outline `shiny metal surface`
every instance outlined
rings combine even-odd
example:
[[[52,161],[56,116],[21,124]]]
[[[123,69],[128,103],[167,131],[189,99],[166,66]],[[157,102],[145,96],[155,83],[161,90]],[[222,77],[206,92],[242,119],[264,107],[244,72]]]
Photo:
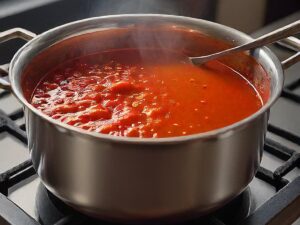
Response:
[[[284,39],[278,42],[278,44],[282,45],[282,46],[295,51],[300,51],[300,40],[298,38],[294,37],[290,37],[285,39]]]
[[[287,59],[283,61],[282,61],[281,65],[282,63],[282,68],[285,69],[286,69],[298,62],[300,62],[300,51],[298,52],[292,56]]]
[[[255,48],[262,47],[293,35],[299,33],[300,31],[300,20],[295,22],[275,30],[260,37],[259,37],[252,41],[241,45],[218,52],[208,55],[201,56],[195,57],[190,57],[191,62],[197,65],[202,64],[208,61],[216,59],[226,55],[238,52],[249,50],[251,50]],[[288,42],[291,39],[287,39]]]
[[[28,128],[30,137],[39,140],[30,143],[31,156],[37,171],[48,189],[63,200],[77,209],[87,214],[113,220],[117,219],[130,222],[148,219],[154,219],[168,217],[172,218],[197,215],[210,211],[221,206],[230,200],[243,190],[252,179],[259,164],[266,123],[266,114],[262,115],[246,127],[234,133],[228,134],[224,137],[167,144],[155,144],[107,142],[97,138],[89,139],[83,136],[76,136],[64,128],[60,129],[45,121],[40,117],[26,111]]]
[[[13,39],[18,38],[22,39],[26,41],[28,41],[35,37],[37,35],[27,30],[20,28],[13,28],[2,32],[0,32],[0,43]]]
[[[47,117],[30,105],[23,96],[21,85],[21,75],[26,67],[38,53],[61,40],[80,33],[134,26],[141,23],[150,24],[155,23],[176,25],[200,31],[217,38],[229,41],[236,45],[252,40],[249,36],[230,28],[206,21],[183,17],[159,15],[123,15],[95,18],[74,22],[48,31],[35,38],[18,51],[11,63],[10,70],[10,79],[13,91],[24,106],[29,143],[29,148],[34,166],[47,188],[57,196],[80,211],[90,215],[108,219],[131,222],[150,219],[175,218],[203,214],[220,207],[243,191],[253,177],[261,159],[261,152],[266,130],[269,109],[280,93],[283,82],[283,76],[280,61],[266,48],[254,50],[253,55],[270,75],[271,85],[271,97],[258,112],[243,120],[227,127],[205,133],[187,136],[170,138],[147,139],[116,137],[95,133],[90,133],[59,122]],[[50,57],[47,63],[51,63]]]
[[[35,37],[36,35],[33,33],[27,30],[20,28],[15,28],[0,32],[0,43],[11,40],[12,39],[19,38],[28,41]],[[0,84],[0,88],[8,90],[11,90],[11,87],[9,82],[3,78],[1,78],[1,76],[7,75],[9,66],[10,65],[6,64],[4,65],[0,65]]]
[[[288,48],[297,52],[293,55],[283,61],[282,64],[283,69],[285,69],[296,63],[300,61],[300,41],[298,38],[294,37],[291,37],[284,39],[279,42],[278,43],[278,44]]]

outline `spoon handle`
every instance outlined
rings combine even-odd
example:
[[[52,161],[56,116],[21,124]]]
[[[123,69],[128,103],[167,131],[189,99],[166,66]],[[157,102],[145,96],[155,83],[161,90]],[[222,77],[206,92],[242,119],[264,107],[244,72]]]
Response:
[[[259,37],[252,41],[248,43],[228,49],[223,51],[208,55],[204,56],[196,57],[190,57],[190,60],[195,64],[200,64],[210,60],[212,60],[230,53],[241,52],[239,51],[249,50],[267,45],[277,41],[295,34],[300,32],[300,20],[297,21],[290,24],[275,30],[271,32]]]

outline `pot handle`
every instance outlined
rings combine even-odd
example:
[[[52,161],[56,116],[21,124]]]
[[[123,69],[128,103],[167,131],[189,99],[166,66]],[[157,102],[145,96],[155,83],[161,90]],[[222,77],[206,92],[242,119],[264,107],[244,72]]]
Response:
[[[3,32],[0,32],[0,43],[5,42],[12,39],[18,38],[28,41],[37,36],[36,35],[36,34],[22,28],[14,28]],[[3,89],[7,90],[11,90],[11,86],[8,80],[8,79],[3,78],[6,77],[8,74],[9,68],[9,64],[3,64],[5,65],[0,65],[0,88]]]
[[[281,62],[282,66],[282,67],[284,70],[288,68],[296,63],[300,61],[300,39],[299,39],[295,37],[289,37],[287,38],[282,40],[278,42],[277,43],[282,46],[288,48],[297,52],[297,53],[288,58]]]

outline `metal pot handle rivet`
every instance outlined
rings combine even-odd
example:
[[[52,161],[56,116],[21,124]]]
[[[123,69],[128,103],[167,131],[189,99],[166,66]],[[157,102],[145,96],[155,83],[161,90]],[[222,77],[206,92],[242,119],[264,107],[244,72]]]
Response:
[[[37,36],[36,35],[36,34],[22,28],[13,28],[0,33],[0,43],[5,42],[12,39],[18,38],[28,41]],[[0,89],[11,90],[11,86],[8,80],[9,79],[2,78],[8,75],[9,65],[10,64],[3,64],[5,65],[0,65]]]

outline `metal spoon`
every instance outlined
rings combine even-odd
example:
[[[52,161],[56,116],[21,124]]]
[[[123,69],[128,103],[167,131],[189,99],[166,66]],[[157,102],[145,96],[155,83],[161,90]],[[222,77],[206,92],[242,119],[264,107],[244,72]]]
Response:
[[[197,57],[189,57],[189,58],[192,63],[197,65],[202,64],[208,61],[213,60],[228,54],[242,51],[249,50],[267,45],[285,38],[300,32],[300,20],[297,21],[292,23],[288,25],[275,30],[260,37],[259,37],[252,41],[248,43],[238,46],[231,48],[218,52],[208,55],[201,56]]]

